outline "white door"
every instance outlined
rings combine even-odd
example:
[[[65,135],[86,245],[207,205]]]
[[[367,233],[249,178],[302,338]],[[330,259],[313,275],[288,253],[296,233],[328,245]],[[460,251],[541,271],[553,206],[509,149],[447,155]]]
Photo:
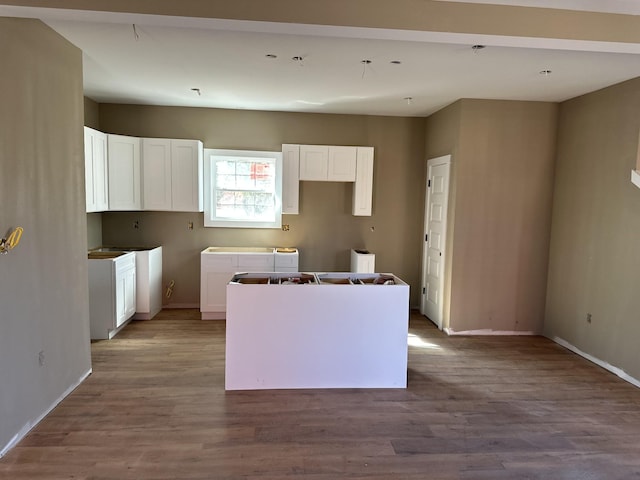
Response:
[[[430,159],[427,163],[427,187],[426,191],[422,279],[421,313],[426,316],[441,329],[443,328],[443,302],[446,236],[449,182],[451,155]]]

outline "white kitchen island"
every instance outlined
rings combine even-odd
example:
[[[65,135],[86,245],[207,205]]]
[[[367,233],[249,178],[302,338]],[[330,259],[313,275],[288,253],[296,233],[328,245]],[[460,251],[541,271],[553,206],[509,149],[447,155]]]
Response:
[[[409,309],[409,285],[391,274],[363,274],[347,273],[307,274],[299,285],[296,281],[302,274],[264,273],[235,275],[227,287],[226,349],[225,386],[227,390],[325,388],[405,388],[407,380],[407,344]],[[373,284],[385,280],[390,284]]]

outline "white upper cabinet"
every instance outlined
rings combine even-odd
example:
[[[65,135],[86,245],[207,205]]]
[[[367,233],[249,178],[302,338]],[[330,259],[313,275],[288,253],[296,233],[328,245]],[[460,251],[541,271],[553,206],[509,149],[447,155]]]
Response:
[[[354,182],[356,179],[356,169],[357,147],[345,146],[330,146],[329,149],[327,175],[327,181],[333,181]]]
[[[141,210],[141,176],[140,139],[135,137],[107,134],[108,144],[108,184],[109,210]]]
[[[329,147],[327,146],[305,145],[299,145],[299,180],[320,181],[326,181],[328,169]]]
[[[86,195],[86,212],[99,212],[108,210],[108,182],[107,159],[107,139],[106,134],[84,126],[85,175]]]
[[[311,181],[334,181],[351,182],[355,181],[356,173],[356,154],[357,148],[348,146],[330,146],[300,145],[300,168],[299,179]]]
[[[282,214],[299,214],[299,169],[300,149],[300,145],[293,145],[286,144],[282,145],[283,161],[282,202]]]
[[[153,139],[143,139],[143,146],[142,150],[143,164],[142,176],[143,180],[143,206],[144,210],[198,212],[203,211],[203,143],[197,140]]]
[[[203,143],[198,140],[171,140],[171,191],[172,203],[171,210],[175,211],[192,212],[202,212],[204,208],[203,197]]]
[[[357,147],[356,177],[353,192],[352,214],[355,216],[372,216],[373,181],[373,173],[374,147]]]
[[[172,206],[171,189],[171,140],[167,139],[144,138],[142,141],[142,167],[143,189],[143,208],[146,210],[171,210]]]

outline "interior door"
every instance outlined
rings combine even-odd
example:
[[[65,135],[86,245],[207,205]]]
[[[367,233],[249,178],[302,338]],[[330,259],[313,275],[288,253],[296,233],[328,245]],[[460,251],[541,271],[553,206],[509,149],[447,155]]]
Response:
[[[443,310],[446,233],[450,167],[451,155],[443,156],[427,161],[427,186],[426,190],[422,280],[421,313],[426,316],[441,329],[443,328]]]

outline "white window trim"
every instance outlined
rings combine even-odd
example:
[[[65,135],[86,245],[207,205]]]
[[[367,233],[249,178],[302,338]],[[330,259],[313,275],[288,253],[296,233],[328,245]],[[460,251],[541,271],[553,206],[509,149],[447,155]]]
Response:
[[[204,227],[211,227],[242,228],[281,228],[282,224],[282,152],[237,150],[208,149],[204,149]],[[274,222],[245,221],[229,219],[218,219],[212,216],[212,212],[215,212],[212,178],[213,169],[212,164],[212,158],[221,156],[228,157],[245,157],[268,158],[276,161],[276,193],[275,218]]]

